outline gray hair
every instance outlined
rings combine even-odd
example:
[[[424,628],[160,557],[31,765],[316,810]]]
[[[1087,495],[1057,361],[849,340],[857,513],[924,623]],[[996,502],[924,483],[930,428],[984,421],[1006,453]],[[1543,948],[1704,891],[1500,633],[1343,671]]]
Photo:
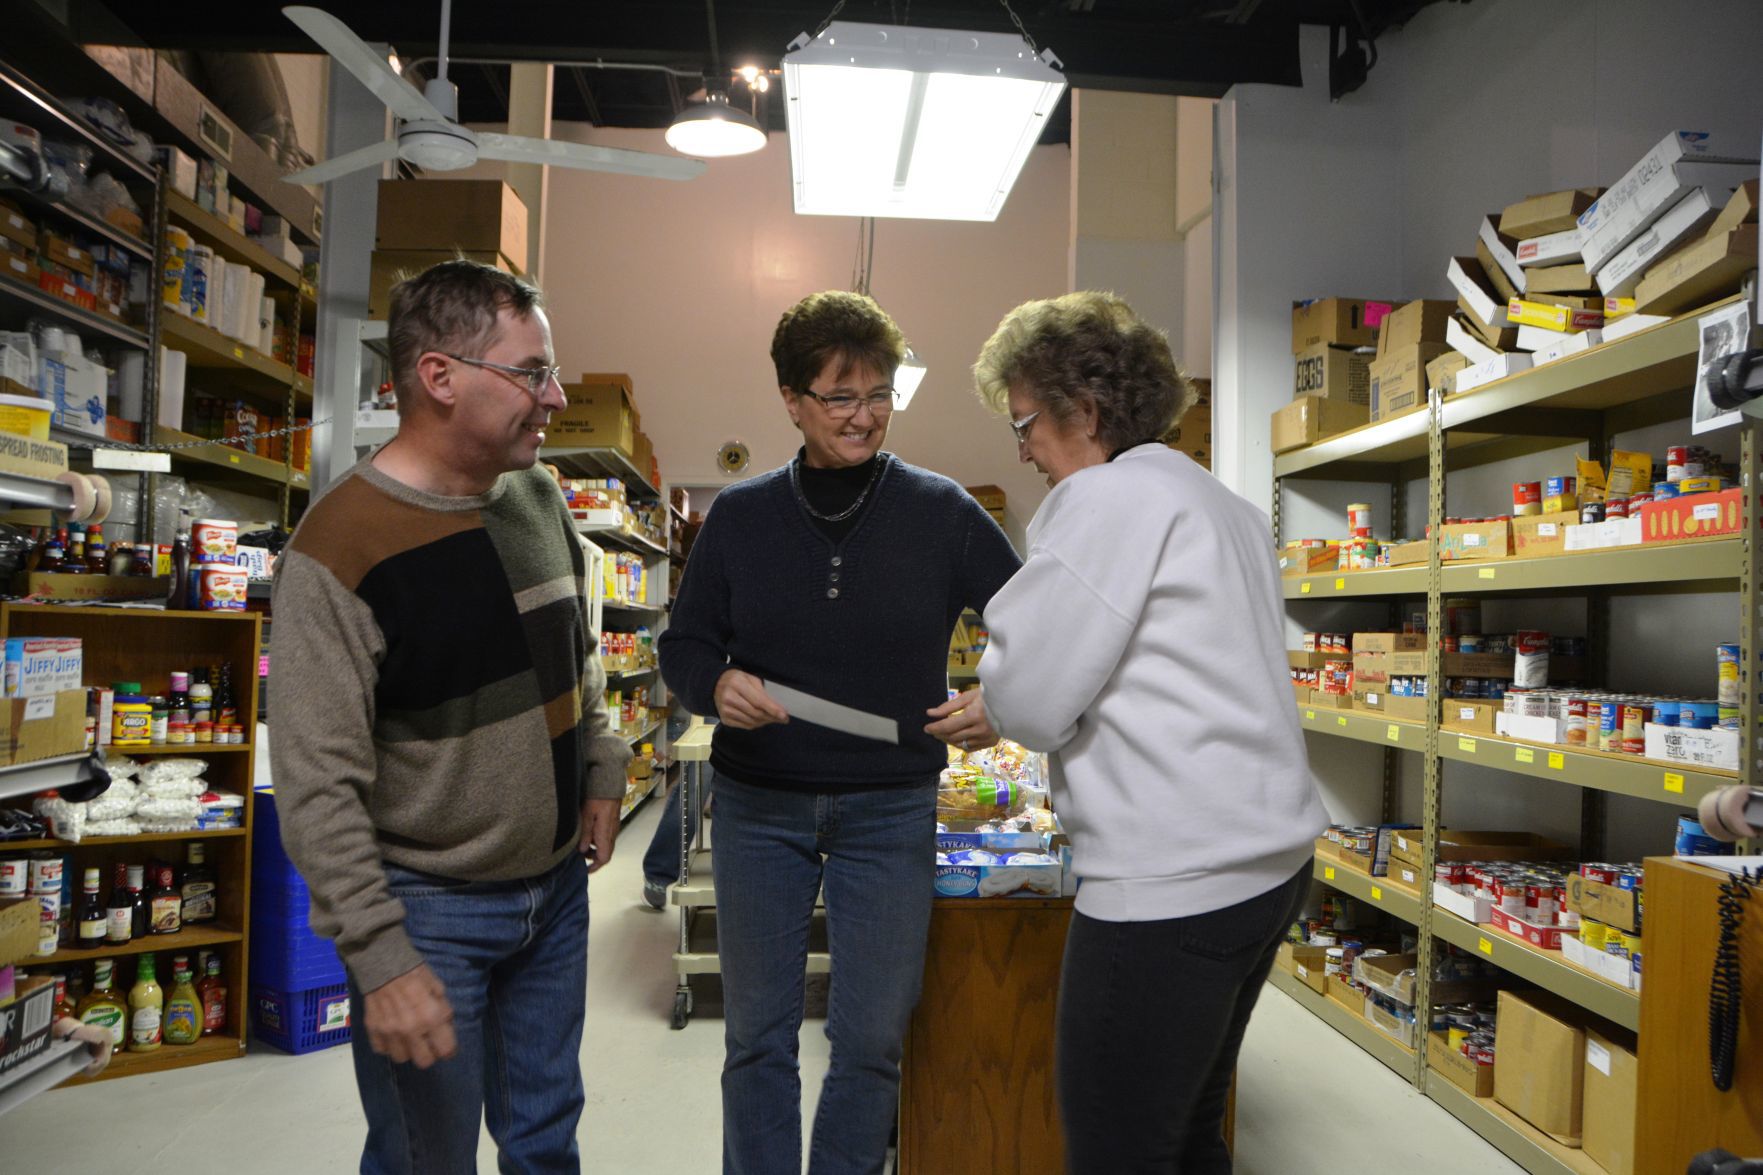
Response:
[[[536,285],[492,266],[461,258],[435,264],[417,275],[406,277],[391,288],[388,335],[392,381],[400,413],[418,399],[416,366],[421,356],[430,351],[481,352],[495,343],[498,313],[506,308],[518,317],[525,317],[543,306],[543,295]]]
[[[1023,304],[1007,314],[981,351],[973,369],[977,394],[995,412],[1005,415],[1010,387],[1019,385],[1061,423],[1070,420],[1085,398],[1096,405],[1099,437],[1111,450],[1163,439],[1197,399],[1197,391],[1180,370],[1163,333],[1141,320],[1124,300],[1106,291],[1082,291]]]

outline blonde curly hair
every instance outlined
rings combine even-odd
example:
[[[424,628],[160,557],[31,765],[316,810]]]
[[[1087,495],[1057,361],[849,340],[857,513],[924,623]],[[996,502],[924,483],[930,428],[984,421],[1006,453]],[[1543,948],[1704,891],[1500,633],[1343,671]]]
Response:
[[[1163,439],[1197,400],[1197,391],[1180,369],[1164,334],[1140,319],[1125,301],[1109,291],[1082,291],[1022,304],[1007,314],[981,350],[973,368],[976,392],[992,411],[1008,415],[1007,398],[1012,385],[1021,386],[1061,423],[1072,418],[1084,398],[1096,404],[1099,438],[1112,450]]]

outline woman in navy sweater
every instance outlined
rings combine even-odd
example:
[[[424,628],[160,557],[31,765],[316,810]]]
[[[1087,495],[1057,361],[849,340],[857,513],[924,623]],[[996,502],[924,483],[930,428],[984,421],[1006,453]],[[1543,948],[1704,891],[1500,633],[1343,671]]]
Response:
[[[724,1171],[749,1175],[801,1171],[800,1087],[797,1052],[810,921],[817,895],[823,892],[833,973],[827,1024],[832,1051],[810,1146],[810,1175],[880,1172],[896,1111],[902,1039],[920,989],[933,886],[935,787],[950,743],[978,750],[997,741],[976,689],[946,701],[948,642],[963,608],[981,610],[1021,564],[1001,529],[958,484],[881,451],[895,402],[893,378],[907,347],[901,331],[873,300],[863,295],[831,291],[807,297],[782,316],[771,352],[785,409],[803,436],[803,448],[787,466],[720,491],[694,545],[659,653],[663,679],[693,712],[721,718],[712,743],[715,881],[725,1010]],[[860,737],[791,717],[763,688],[768,681],[897,722],[898,744]]]

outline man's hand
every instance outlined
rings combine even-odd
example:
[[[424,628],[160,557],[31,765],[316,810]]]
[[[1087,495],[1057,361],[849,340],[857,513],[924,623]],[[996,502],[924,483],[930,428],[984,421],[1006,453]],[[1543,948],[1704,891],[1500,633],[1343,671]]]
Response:
[[[583,806],[581,814],[582,833],[578,851],[589,861],[588,872],[593,873],[610,861],[620,826],[619,817],[621,801],[617,799],[589,799]]]
[[[453,1013],[443,984],[426,963],[365,995],[361,1018],[373,1050],[397,1063],[411,1063],[421,1070],[456,1055],[457,1045],[452,1025]]]
[[[995,745],[1001,737],[993,727],[986,712],[981,689],[977,687],[959,694],[942,705],[927,711],[928,716],[937,720],[925,726],[926,733],[964,751],[977,751]]]
[[[53,1024],[51,1034],[57,1040],[72,1038],[86,1045],[93,1058],[82,1071],[83,1076],[97,1076],[105,1070],[113,1053],[113,1039],[109,1031],[94,1025],[84,1023],[71,1017],[63,1017]]]
[[[789,722],[789,713],[765,692],[760,679],[753,675],[736,669],[729,669],[722,674],[714,688],[714,698],[721,721],[736,729],[751,730],[771,724],[780,724]]]

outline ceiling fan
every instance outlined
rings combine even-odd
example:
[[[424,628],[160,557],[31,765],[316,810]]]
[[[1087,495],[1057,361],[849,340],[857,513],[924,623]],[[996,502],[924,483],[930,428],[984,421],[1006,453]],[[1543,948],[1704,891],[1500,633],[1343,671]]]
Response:
[[[331,14],[309,6],[285,7],[282,12],[388,107],[398,121],[394,139],[346,153],[285,177],[288,182],[299,184],[322,183],[399,158],[430,171],[449,171],[470,167],[480,159],[539,164],[677,180],[693,179],[707,168],[701,160],[622,149],[471,130],[457,122],[457,87],[447,80],[448,48],[451,0],[442,0],[442,23],[437,74],[420,92],[391,67],[388,61]]]

